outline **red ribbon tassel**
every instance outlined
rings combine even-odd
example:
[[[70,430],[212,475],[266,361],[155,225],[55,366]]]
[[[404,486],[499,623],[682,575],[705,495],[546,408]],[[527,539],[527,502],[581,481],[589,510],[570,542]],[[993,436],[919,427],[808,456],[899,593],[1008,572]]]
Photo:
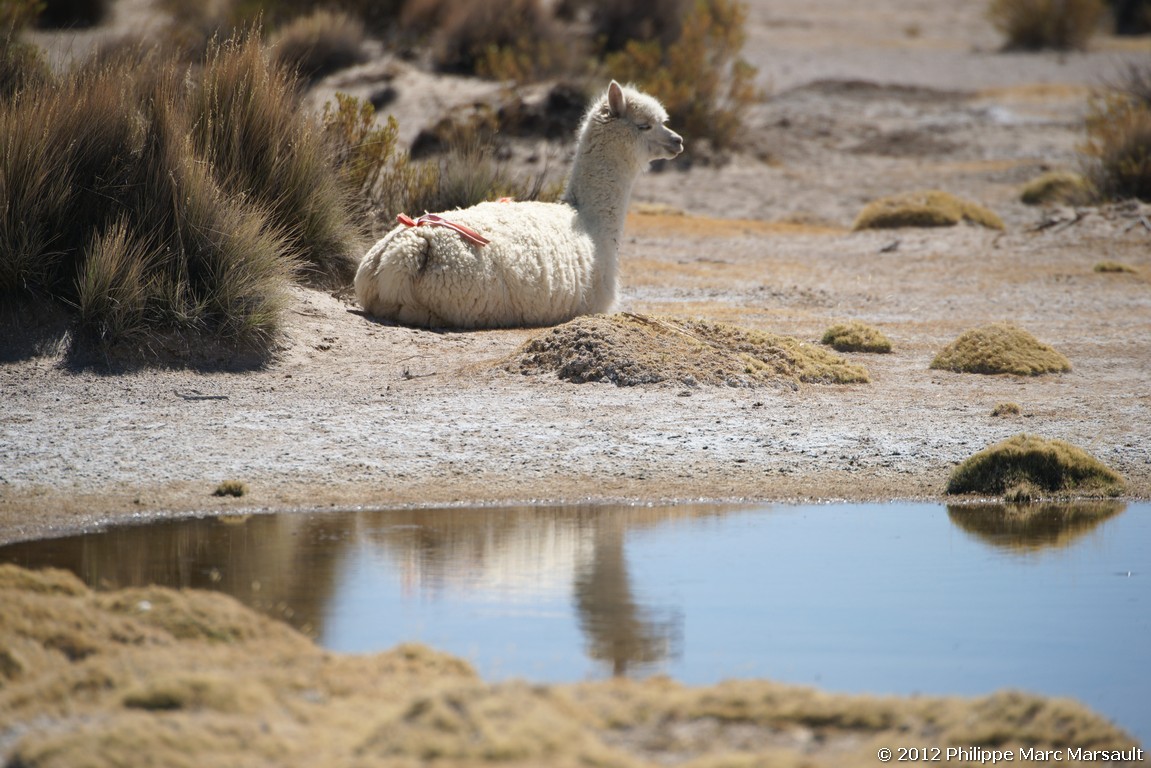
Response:
[[[442,226],[453,230],[470,242],[481,247],[489,244],[489,240],[468,227],[448,220],[436,214],[425,214],[416,219],[411,218],[402,213],[397,216],[397,220],[406,227],[431,226]]]

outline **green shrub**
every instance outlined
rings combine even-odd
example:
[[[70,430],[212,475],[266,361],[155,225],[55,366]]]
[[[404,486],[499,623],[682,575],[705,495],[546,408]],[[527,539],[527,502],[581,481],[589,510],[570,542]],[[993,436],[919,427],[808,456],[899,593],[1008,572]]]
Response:
[[[634,82],[660,100],[668,110],[671,124],[689,140],[705,140],[716,148],[731,148],[742,133],[744,120],[749,109],[764,97],[755,84],[757,70],[740,56],[745,40],[746,6],[736,0],[696,0],[691,10],[684,18],[679,34],[674,43],[665,45],[657,39],[646,41],[631,40],[621,51],[605,57],[605,67],[617,80]]]
[[[1064,356],[1052,348],[1040,342],[1028,332],[1008,323],[994,323],[967,331],[940,352],[931,363],[930,368],[960,372],[986,374],[1040,375],[1047,373],[1065,372],[1071,370],[1071,364]]]
[[[1091,183],[1103,199],[1135,198],[1151,202],[1151,66],[1138,67],[1132,66],[1121,82],[1108,88],[1094,99],[1087,121],[1087,142],[1085,147]]]
[[[874,201],[866,206],[857,217],[853,225],[854,230],[912,227],[933,227],[954,226],[963,221],[993,229],[1004,230],[1004,224],[998,215],[983,206],[937,189],[890,196]]]
[[[1020,501],[1025,495],[1033,499],[1036,492],[1093,496],[1117,496],[1125,490],[1125,482],[1121,476],[1078,447],[1059,440],[1049,440],[1026,434],[1020,434],[980,451],[960,464],[952,473],[947,484],[947,494],[973,493],[1006,494]]]
[[[326,10],[318,10],[307,16],[299,17],[277,30],[272,41],[274,60],[278,65],[308,81],[318,80],[331,73],[364,61],[366,57],[362,47],[365,40],[363,23],[351,16]]]
[[[987,13],[992,24],[1005,36],[1005,48],[1012,50],[1036,50],[1046,48],[1065,50],[1083,50],[1100,24],[1106,10],[1102,0],[990,0]]]
[[[822,338],[822,342],[841,352],[860,352],[889,353],[892,348],[890,340],[878,329],[858,321],[834,325],[827,329]]]
[[[336,104],[325,104],[322,120],[324,140],[338,170],[339,178],[351,201],[353,207],[370,234],[378,236],[393,226],[398,213],[422,213],[423,209],[415,207],[422,200],[430,200],[438,183],[436,166],[412,163],[407,153],[398,147],[398,123],[390,114],[383,126],[377,126],[375,110],[372,105],[342,93],[336,93]]]

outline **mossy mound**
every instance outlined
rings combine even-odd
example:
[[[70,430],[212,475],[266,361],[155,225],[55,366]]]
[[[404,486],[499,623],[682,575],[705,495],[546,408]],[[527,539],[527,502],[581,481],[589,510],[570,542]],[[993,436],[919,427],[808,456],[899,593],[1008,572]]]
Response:
[[[1124,511],[1127,505],[1119,501],[1093,501],[1075,503],[975,504],[953,505],[948,507],[948,516],[957,526],[992,546],[1022,553],[1067,546],[1093,530],[1101,523]]]
[[[987,374],[1011,374],[1028,376],[1071,371],[1071,365],[1067,358],[1026,331],[1008,323],[994,323],[967,331],[937,354],[929,368],[959,372]]]
[[[1100,262],[1094,265],[1093,271],[1097,273],[1116,274],[1134,274],[1138,271],[1133,267],[1124,263],[1109,260]]]
[[[1000,217],[986,207],[946,192],[935,190],[926,190],[882,198],[867,205],[856,218],[853,226],[854,230],[912,227],[924,228],[954,226],[962,222],[966,222],[993,229],[1002,230],[1004,225]]]
[[[554,373],[562,379],[578,383],[607,382],[622,386],[668,382],[690,385],[717,385],[752,387],[784,384],[794,386],[799,382],[829,384],[868,383],[868,371],[814,345],[795,339],[722,323],[625,313],[580,317],[549,330],[525,343],[500,365],[507,370],[527,374]]]
[[[822,343],[830,346],[839,352],[856,352],[889,353],[892,348],[890,340],[878,329],[858,321],[853,321],[848,323],[834,325],[827,329],[822,338]]]
[[[973,493],[1003,495],[1015,500],[1031,500],[1046,494],[1087,497],[1119,496],[1126,488],[1123,477],[1080,448],[1059,440],[1050,440],[1027,434],[1020,434],[980,451],[963,462],[954,470],[947,484],[947,494]]]
[[[1087,203],[1091,196],[1091,186],[1085,177],[1077,173],[1066,171],[1052,171],[1043,174],[1026,184],[1021,190],[1020,198],[1023,203],[1030,205],[1039,205],[1056,203],[1073,204]]]
[[[1021,407],[1017,403],[1011,402],[1003,402],[996,405],[992,410],[990,415],[993,417],[1004,417],[1021,415],[1022,411]]]

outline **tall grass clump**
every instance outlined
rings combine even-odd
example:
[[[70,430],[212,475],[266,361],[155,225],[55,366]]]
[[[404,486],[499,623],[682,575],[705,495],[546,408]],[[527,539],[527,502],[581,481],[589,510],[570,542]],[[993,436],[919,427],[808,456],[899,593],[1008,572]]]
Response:
[[[1049,440],[1032,435],[1020,434],[978,452],[957,466],[947,483],[947,494],[973,493],[1004,494],[1019,498],[1033,497],[1038,493],[1098,496],[1118,496],[1125,490],[1125,482],[1120,475],[1080,448],[1060,440]]]
[[[1047,48],[1062,50],[1084,50],[1090,38],[1096,31],[1106,11],[1103,0],[991,0],[987,8],[988,19],[1005,38],[1005,48],[1009,50],[1037,50]]]
[[[192,117],[193,151],[206,159],[221,187],[230,195],[242,197],[263,208],[301,263],[307,281],[317,286],[332,287],[348,283],[355,272],[355,231],[347,215],[346,198],[334,176],[319,125],[300,107],[294,78],[285,71],[269,65],[257,34],[251,32],[211,46],[197,87],[192,90],[189,107]]]
[[[85,72],[42,88],[26,90],[0,109],[0,234],[0,293],[22,292],[74,300],[77,267],[92,230],[105,224],[109,212],[122,198],[144,135],[134,94],[121,72]]]
[[[291,79],[268,65],[251,37],[217,46],[203,66],[190,68],[151,55],[146,67],[129,57],[83,67],[57,81],[24,90],[0,104],[0,296],[73,308],[78,330],[73,347],[94,339],[98,347],[185,358],[215,344],[267,354],[293,278],[333,285],[348,282],[352,272],[353,233],[343,194],[321,138],[296,103]]]
[[[22,39],[22,32],[35,18],[40,6],[38,0],[5,0],[0,5],[0,100],[6,99],[26,87],[45,83],[51,79],[51,71],[38,47]]]
[[[1134,198],[1151,202],[1151,65],[1132,65],[1120,81],[1103,90],[1093,101],[1087,121],[1087,141],[1084,148],[1088,167],[1088,177],[1093,187],[1103,199],[1119,199]]]
[[[672,123],[688,140],[707,141],[713,148],[724,149],[734,146],[741,133],[748,110],[764,97],[755,83],[757,69],[740,56],[745,40],[746,6],[736,0],[697,0],[683,19],[679,34],[674,42],[666,45],[658,39],[628,42],[621,51],[605,56],[604,65],[618,80],[634,82],[660,100],[668,110]]]
[[[272,45],[274,61],[288,71],[294,72],[305,81],[316,81],[331,73],[365,61],[366,57],[363,47],[365,40],[364,24],[358,19],[345,13],[321,9],[306,16],[299,17],[277,30],[273,36]]]

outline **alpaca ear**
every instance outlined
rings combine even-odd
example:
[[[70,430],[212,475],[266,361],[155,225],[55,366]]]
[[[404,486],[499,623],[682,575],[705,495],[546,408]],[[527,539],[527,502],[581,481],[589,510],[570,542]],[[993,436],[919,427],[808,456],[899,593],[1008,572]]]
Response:
[[[610,112],[613,117],[621,117],[625,114],[627,103],[622,88],[617,81],[613,79],[610,84],[608,90],[608,101]]]

